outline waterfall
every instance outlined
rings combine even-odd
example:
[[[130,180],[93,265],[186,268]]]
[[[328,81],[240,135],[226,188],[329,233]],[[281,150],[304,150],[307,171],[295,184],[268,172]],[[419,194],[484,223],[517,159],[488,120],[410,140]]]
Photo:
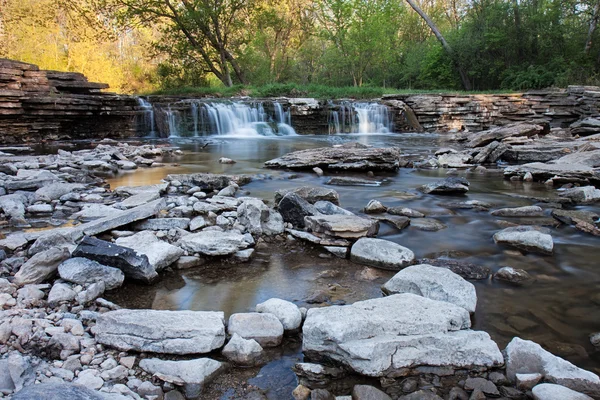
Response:
[[[291,125],[291,113],[278,102],[267,103],[268,107],[261,102],[221,101],[213,101],[201,99],[188,99],[170,103],[156,105],[160,111],[154,114],[152,105],[142,99],[138,99],[140,106],[144,111],[144,121],[151,119],[145,114],[152,112],[152,123],[151,132],[155,130],[154,123],[155,119],[162,137],[196,137],[213,135],[249,137],[256,136],[291,136],[297,134]],[[143,129],[148,130],[146,122]]]
[[[345,101],[340,103],[337,110],[330,110],[329,115],[329,133],[350,133],[355,134],[359,133],[363,134],[370,133],[388,133],[393,131],[392,119],[390,116],[390,111],[387,106],[376,103],[352,102]]]
[[[154,109],[152,105],[147,101],[143,98],[137,97],[137,101],[139,106],[143,109],[143,131],[148,132],[148,136],[153,137],[157,136],[156,135]]]

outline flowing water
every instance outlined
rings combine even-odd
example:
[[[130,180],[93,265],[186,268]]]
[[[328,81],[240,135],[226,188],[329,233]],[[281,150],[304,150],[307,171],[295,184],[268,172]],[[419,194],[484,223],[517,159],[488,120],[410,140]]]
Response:
[[[373,198],[388,206],[404,206],[418,210],[444,223],[448,228],[435,232],[422,231],[412,225],[401,231],[382,223],[379,236],[412,249],[417,258],[446,258],[463,260],[489,267],[495,272],[504,265],[525,269],[537,280],[527,287],[518,287],[492,280],[474,281],[478,296],[478,307],[473,319],[473,328],[487,331],[502,349],[515,335],[536,341],[552,352],[596,373],[600,372],[600,355],[589,342],[588,334],[600,331],[600,279],[598,239],[565,225],[551,229],[555,244],[555,255],[523,254],[510,248],[493,244],[492,235],[505,227],[501,221],[526,222],[520,218],[497,218],[486,212],[471,210],[450,210],[443,204],[452,201],[478,200],[492,204],[497,208],[536,204],[530,197],[554,197],[557,193],[541,184],[503,180],[501,170],[484,174],[459,172],[472,183],[468,194],[460,196],[423,195],[416,190],[418,186],[446,177],[446,170],[422,170],[402,169],[397,173],[376,173],[376,177],[386,182],[380,187],[330,186],[339,192],[341,206],[357,213]],[[389,271],[369,270],[345,260],[327,257],[320,250],[296,241],[262,244],[249,264],[210,263],[199,269],[168,273],[159,283],[150,287],[128,283],[125,289],[113,294],[111,298],[122,306],[177,310],[224,310],[227,318],[231,313],[249,311],[258,303],[272,297],[281,297],[306,307],[306,300],[312,293],[333,288],[330,301],[341,304],[381,296],[380,286],[394,274]],[[180,158],[168,160],[179,165],[153,169],[141,169],[109,179],[111,186],[153,184],[169,173],[205,172],[260,175],[258,179],[243,187],[241,193],[272,201],[275,190],[305,185],[326,186],[327,177],[318,177],[310,172],[289,172],[263,169],[263,162],[291,151],[332,145],[353,141],[375,146],[398,146],[408,155],[419,158],[447,145],[442,135],[422,134],[293,136],[268,138],[223,138],[213,135],[207,148],[192,140],[174,141],[185,153]],[[243,373],[253,376],[255,385],[267,390],[271,399],[287,399],[296,382],[287,365],[302,359],[299,346],[295,343],[261,369],[252,369]],[[219,157],[228,157],[238,161],[232,165],[218,164]],[[600,212],[597,206],[581,206],[576,208]],[[224,400],[232,393],[216,391]],[[365,176],[363,172],[351,176]]]

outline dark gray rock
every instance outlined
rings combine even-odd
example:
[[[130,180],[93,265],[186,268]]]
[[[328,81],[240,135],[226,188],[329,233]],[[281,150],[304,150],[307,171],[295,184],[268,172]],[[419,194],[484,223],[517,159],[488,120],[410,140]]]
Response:
[[[283,197],[284,196],[289,193],[292,192],[296,194],[305,200],[312,204],[313,204],[319,201],[327,201],[331,202],[335,204],[339,204],[339,194],[335,190],[319,187],[304,186],[292,189],[282,189],[275,192],[275,201],[276,203],[280,202]]]
[[[517,269],[510,267],[502,267],[494,275],[494,279],[508,282],[516,285],[520,285],[531,282],[533,279],[530,274],[526,271],[522,269]]]
[[[431,259],[425,258],[417,261],[418,264],[426,264],[446,268],[466,279],[473,280],[477,280],[486,279],[490,276],[492,272],[491,268],[474,264],[459,260],[439,259]]]
[[[348,215],[352,216],[356,214],[351,212],[336,205],[329,201],[318,201],[314,203],[315,208],[322,214],[327,215]]]
[[[278,205],[278,210],[285,222],[291,223],[294,227],[303,228],[305,227],[304,217],[308,216],[312,216],[320,214],[313,205],[295,193],[291,192],[286,194],[281,200]]]
[[[251,178],[247,176],[220,175],[207,173],[195,173],[193,174],[176,174],[166,175],[168,176],[164,179],[169,182],[177,181],[186,186],[193,187],[198,187],[204,191],[221,190],[228,186],[233,182],[241,186],[250,182]]]
[[[443,400],[442,398],[433,392],[428,390],[419,390],[419,391],[406,395],[399,397],[398,400]]]
[[[98,392],[79,385],[68,383],[40,383],[42,384],[30,385],[17,392],[12,398],[15,400],[106,400],[106,398]]]
[[[466,179],[459,177],[450,177],[445,179],[437,181],[436,182],[424,185],[419,189],[426,194],[455,194],[466,193],[469,189],[470,183]]]
[[[75,257],[81,257],[96,261],[101,264],[120,269],[125,275],[128,278],[146,283],[150,283],[158,277],[157,273],[150,263],[145,255],[141,255],[129,248],[124,247],[101,240],[89,237],[85,237],[72,254]]]
[[[355,385],[352,392],[352,400],[392,400],[392,398],[385,393],[378,389],[372,386],[366,385]]]
[[[329,185],[344,186],[381,186],[383,182],[374,180],[358,178],[354,177],[332,177],[325,183]]]
[[[480,377],[469,377],[465,382],[464,389],[469,391],[474,390],[481,390],[484,394],[499,397],[500,395],[499,391],[494,383],[490,381]]]

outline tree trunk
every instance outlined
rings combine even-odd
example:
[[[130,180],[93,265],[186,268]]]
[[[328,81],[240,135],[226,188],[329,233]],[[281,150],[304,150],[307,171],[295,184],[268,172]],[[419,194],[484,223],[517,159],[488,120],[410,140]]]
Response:
[[[452,48],[443,36],[433,21],[421,9],[413,0],[406,0],[411,7],[416,11],[427,24],[436,37],[440,42],[445,51],[446,51],[453,61],[455,67],[459,73],[464,90],[470,91],[472,88],[471,84],[466,73],[456,58]]]
[[[597,25],[599,17],[600,9],[600,1],[597,1],[594,7],[592,17],[590,24],[587,38],[584,49],[584,53],[587,55],[589,54],[592,46],[593,36],[595,32]]]

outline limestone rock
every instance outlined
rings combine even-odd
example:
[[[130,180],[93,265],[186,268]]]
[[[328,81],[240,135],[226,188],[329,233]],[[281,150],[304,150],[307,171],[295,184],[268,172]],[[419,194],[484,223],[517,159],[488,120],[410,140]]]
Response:
[[[281,322],[285,330],[295,330],[299,328],[302,322],[302,316],[298,307],[294,303],[276,298],[272,298],[262,303],[261,303],[256,306],[256,311],[260,313],[269,313],[275,315]]]
[[[25,264],[23,264],[15,276],[15,283],[19,285],[24,285],[28,284],[41,283],[53,275],[56,271],[60,263],[67,259],[70,255],[68,250],[63,248],[54,247],[50,249],[33,255]]]
[[[220,312],[185,311],[133,310],[123,309],[102,314],[98,317],[95,329],[97,342],[125,351],[133,350],[143,352],[150,352],[166,354],[193,354],[206,353],[219,348],[224,344],[225,338],[224,313]]]
[[[71,400],[75,399],[82,400],[108,400],[101,392],[95,391],[79,384],[66,383],[48,382],[28,386],[16,393],[12,398],[15,400]]]
[[[304,217],[318,215],[319,213],[315,207],[294,192],[290,192],[285,195],[278,204],[278,210],[285,222],[290,223],[295,227],[302,228],[305,226]]]
[[[292,189],[282,189],[275,192],[275,202],[279,203],[284,196],[289,193],[292,192],[296,194],[310,203],[313,204],[319,201],[329,201],[335,204],[339,204],[339,194],[335,190],[326,188],[318,187],[304,186],[296,188]]]
[[[436,182],[424,185],[420,188],[423,193],[428,194],[455,194],[466,193],[469,189],[470,183],[466,179],[457,177],[450,177]]]
[[[221,232],[217,231],[202,231],[197,233],[191,234],[183,237],[179,240],[178,245],[185,250],[191,253],[198,253],[209,256],[220,256],[233,254],[250,246],[251,244],[246,236],[232,231]]]
[[[352,246],[350,256],[352,261],[358,263],[380,268],[394,270],[399,270],[410,265],[414,262],[414,253],[407,248],[393,242],[387,240],[371,238],[361,238]]]
[[[283,233],[284,229],[284,220],[279,212],[272,210],[259,199],[247,198],[237,207],[238,220],[252,235],[277,235]]]
[[[86,285],[98,282],[103,282],[107,291],[120,287],[124,280],[124,275],[121,270],[103,265],[95,261],[80,257],[76,257],[67,260],[60,264],[58,268],[59,275],[63,280],[85,286]]]
[[[277,317],[272,314],[250,313],[238,313],[230,315],[228,326],[228,331],[232,336],[235,332],[244,339],[254,339],[263,347],[271,347],[278,346],[281,342],[284,330],[283,326]]]
[[[307,228],[317,235],[325,235],[331,237],[349,239],[355,239],[367,236],[374,236],[378,233],[379,226],[378,222],[356,216],[338,215],[322,215],[320,216],[313,216],[305,217],[305,224]]]
[[[255,365],[261,361],[263,350],[262,346],[254,339],[245,339],[236,333],[234,333],[232,337],[222,351],[222,354],[229,360],[237,364],[250,366]]]
[[[533,388],[532,392],[534,400],[592,400],[591,397],[568,388],[560,385],[549,383],[544,383],[538,385]]]
[[[116,239],[117,245],[132,249],[139,254],[146,256],[150,265],[158,272],[177,261],[184,253],[182,249],[176,246],[170,244],[157,238],[155,234],[149,231],[142,231],[130,236]]]
[[[525,226],[520,226],[516,227],[510,227],[496,233],[493,237],[495,242],[499,244],[508,244],[523,250],[530,251],[539,252],[543,254],[552,254],[554,245],[552,237],[549,234],[541,232],[533,227]]]
[[[538,206],[523,206],[525,207],[511,208],[505,208],[492,211],[491,215],[495,216],[508,217],[532,217],[543,216],[543,210]]]
[[[207,358],[200,358],[188,360],[173,361],[154,358],[146,358],[140,361],[139,366],[145,371],[163,381],[179,386],[186,386],[186,392],[194,392],[199,393],[204,385],[208,383],[224,370],[224,365],[220,362]]]

